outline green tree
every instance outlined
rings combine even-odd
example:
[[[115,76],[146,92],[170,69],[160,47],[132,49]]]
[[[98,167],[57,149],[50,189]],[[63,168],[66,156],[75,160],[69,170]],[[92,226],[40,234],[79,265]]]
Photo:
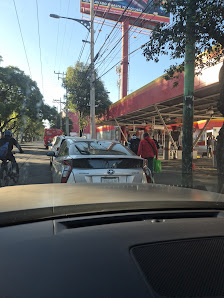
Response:
[[[68,89],[67,90],[68,107],[72,110],[79,112],[80,120],[80,126],[84,129],[84,125],[88,123],[88,117],[90,113],[90,78],[89,67],[81,63],[77,62],[75,67],[68,67],[67,70],[66,76],[63,82],[63,86]],[[96,72],[95,91],[96,114],[99,119],[109,106],[112,103],[109,99],[108,94],[103,83],[98,77]]]
[[[33,121],[41,118],[41,112],[40,108],[43,104],[42,94],[40,92],[35,81],[31,80],[29,76],[25,75],[25,73],[16,67],[9,66],[4,68],[0,66],[0,132],[2,132],[6,127],[11,125],[11,122],[26,116],[30,117]]]
[[[220,61],[223,55],[224,45],[224,4],[223,0],[199,0],[194,1],[195,9],[194,19],[192,31],[195,31],[195,66],[196,74],[201,73],[202,69],[216,64]],[[172,20],[171,24],[159,23],[152,32],[152,35],[149,41],[143,49],[143,53],[147,61],[152,60],[158,63],[160,55],[168,55],[172,61],[172,59],[180,59],[184,60],[185,55],[186,37],[186,25],[188,0],[167,0],[164,4],[164,0],[158,0],[157,5],[161,5],[166,12],[172,16]],[[184,71],[184,61],[180,62],[180,63],[171,65],[169,69],[164,71],[168,72],[165,76],[165,79],[178,78],[178,74]]]
[[[17,138],[25,133],[29,130],[29,134],[33,134],[29,127],[33,128],[33,131],[37,131],[38,129],[42,130],[42,120],[47,120],[51,121],[55,119],[57,115],[56,109],[45,104],[44,103],[42,94],[41,94],[36,82],[34,81],[21,70],[16,67],[11,66],[7,67],[0,67],[0,132],[4,131],[5,129],[9,129],[13,131]]]

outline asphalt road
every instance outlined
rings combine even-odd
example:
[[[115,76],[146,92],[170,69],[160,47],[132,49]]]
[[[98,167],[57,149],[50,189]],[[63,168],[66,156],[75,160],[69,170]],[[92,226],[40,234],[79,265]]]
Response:
[[[52,183],[51,172],[49,164],[49,157],[46,156],[47,151],[44,146],[42,142],[35,142],[31,143],[25,143],[21,145],[24,151],[24,154],[15,153],[15,157],[20,169],[20,176],[19,180],[18,185],[39,184]]]
[[[18,183],[19,185],[34,184],[39,184],[52,183],[52,179],[50,167],[49,162],[49,157],[46,156],[47,151],[44,146],[42,142],[35,142],[31,143],[27,143],[21,144],[25,152],[24,154],[16,154],[15,156],[20,169],[20,178]],[[200,159],[195,161],[196,165],[196,169],[194,173],[194,185],[196,188],[200,187],[205,187],[207,190],[216,192],[217,188],[217,175],[216,170],[212,166],[212,160],[206,159]],[[155,174],[155,179],[156,183],[162,184],[173,185],[181,185],[181,161],[177,160],[173,160],[167,161],[162,160],[162,172],[158,174]]]

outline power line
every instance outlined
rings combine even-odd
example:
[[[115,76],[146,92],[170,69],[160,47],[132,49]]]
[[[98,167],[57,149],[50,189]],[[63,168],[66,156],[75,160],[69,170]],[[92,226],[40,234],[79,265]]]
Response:
[[[41,70],[42,86],[43,95],[44,94],[44,90],[43,77],[42,61],[41,47],[40,36],[39,20],[39,16],[38,5],[38,0],[36,0],[36,4],[37,18],[38,29],[39,43],[40,60]]]
[[[83,41],[83,44],[78,58],[78,62],[80,62],[83,52],[85,48],[86,42]],[[86,36],[85,41],[87,40],[89,35],[89,30]]]
[[[120,32],[120,28],[117,27],[116,29],[117,29],[113,34],[111,37],[111,39],[112,39],[114,40]],[[107,47],[102,54],[99,56],[102,57],[107,50],[112,46],[110,45],[108,49]],[[129,20],[131,18],[131,14],[130,16],[126,16],[125,19],[125,20]],[[110,44],[110,41],[109,39],[105,45],[106,46],[108,44]],[[132,1],[131,1],[128,6],[130,5]],[[119,23],[120,18],[118,21]],[[113,3],[114,0],[112,0]],[[116,23],[115,27],[117,25]],[[99,60],[99,57],[98,58]]]
[[[105,60],[112,52],[117,46],[119,43],[130,30],[132,28],[133,28],[137,21],[146,10],[149,6],[149,5],[153,3],[153,0],[150,1],[150,2],[141,13],[135,21],[122,36],[118,41],[116,44],[109,53],[102,61],[98,67],[99,68],[100,66]]]
[[[96,38],[95,43],[96,43],[101,31],[102,31],[102,28],[105,22],[107,16],[111,8],[111,4],[112,5],[114,0],[112,0],[107,11],[104,12],[103,19],[103,23],[101,25],[100,29]]]
[[[75,28],[74,23],[71,31],[71,32],[69,44],[67,53],[67,57],[69,55],[70,47],[71,47],[71,43],[73,35],[74,29]]]
[[[30,66],[28,58],[26,49],[24,41],[22,32],[20,23],[18,14],[16,6],[15,0],[13,0],[16,14],[19,27],[20,31],[20,33],[23,45],[26,58],[30,74],[30,77],[32,77],[31,72]]]
[[[132,0],[131,0],[124,10],[123,12],[120,16],[118,20],[113,28],[105,40],[103,44],[96,55],[94,59],[95,61],[99,56],[100,52],[105,45],[110,36],[113,32],[115,29],[117,25],[120,21],[123,15],[124,15],[128,8],[131,4],[134,1]],[[89,58],[89,57],[88,58],[86,62],[86,66]],[[88,72],[88,69],[87,70]]]
[[[107,56],[101,60],[95,63],[98,64],[100,63],[100,65],[96,68],[99,69],[101,64],[105,61],[107,60],[108,62],[109,56]],[[112,59],[110,59],[110,61],[108,65],[109,66],[116,57],[120,51],[121,50],[119,47],[118,51],[117,51]],[[108,47],[104,52],[110,48],[111,46],[117,42],[117,39],[113,44]],[[130,39],[134,33],[133,31],[129,37],[128,38],[130,42]],[[130,44],[133,45],[136,41],[137,40],[134,41]],[[138,33],[137,37],[140,34],[143,29]],[[139,40],[143,37],[141,37],[137,39],[138,41]],[[104,69],[106,68],[104,64]]]
[[[106,42],[109,38],[112,33],[121,19],[123,15],[124,15],[128,8],[131,4],[133,1],[133,0],[130,1],[130,2],[126,7],[121,15],[113,28],[105,40],[103,44],[99,50],[95,57],[96,60],[99,55]]]
[[[63,39],[62,46],[61,54],[59,66],[59,72],[60,70],[61,64],[63,52],[64,46],[65,35],[66,33],[67,22],[65,22],[65,27]],[[67,12],[67,16],[65,17],[68,17],[68,13],[70,5],[70,0],[69,0],[68,5]]]
[[[123,61],[121,60],[114,65],[108,70],[99,77],[98,80],[108,73],[110,71],[117,65]],[[129,56],[136,52],[137,51],[143,48],[147,43],[146,43],[142,45],[127,55]]]
[[[55,59],[54,70],[56,66],[57,53],[58,49],[58,44],[59,30],[60,20],[58,20],[58,27],[57,31],[56,46],[56,52]],[[60,1],[59,16],[61,12],[61,0]]]

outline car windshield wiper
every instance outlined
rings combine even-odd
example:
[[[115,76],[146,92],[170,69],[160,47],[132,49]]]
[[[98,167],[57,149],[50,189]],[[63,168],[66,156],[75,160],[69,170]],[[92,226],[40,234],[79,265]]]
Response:
[[[86,150],[81,150],[76,144],[75,146],[81,154],[91,155],[90,154],[90,152]]]

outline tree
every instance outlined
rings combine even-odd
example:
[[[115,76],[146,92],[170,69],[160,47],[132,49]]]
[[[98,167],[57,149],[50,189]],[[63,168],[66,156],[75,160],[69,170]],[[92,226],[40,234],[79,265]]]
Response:
[[[25,75],[25,73],[16,67],[9,66],[5,68],[0,67],[0,133],[8,126],[9,126],[11,121],[14,121],[23,117],[26,116],[30,117],[33,121],[41,118],[40,108],[43,104],[42,95],[39,90],[35,81],[31,80],[29,76]]]
[[[224,5],[223,0],[199,0],[192,2],[195,6],[194,21],[192,31],[194,31],[195,37],[195,65],[196,75],[201,73],[202,69],[216,64],[220,61],[223,55],[224,45],[224,23],[223,19],[224,13]],[[152,60],[158,63],[160,55],[169,55],[170,59],[180,59],[184,60],[185,55],[186,37],[186,25],[188,0],[168,0],[164,3],[162,0],[158,0],[157,5],[163,6],[164,11],[172,15],[172,23],[168,25],[164,23],[157,25],[152,32],[152,35],[149,41],[144,48],[143,53],[147,60]],[[168,72],[165,76],[165,79],[178,78],[178,74],[184,71],[184,61],[181,63],[171,65],[169,69],[164,71]]]
[[[90,76],[89,67],[84,65],[83,63],[77,62],[75,67],[68,67],[67,71],[66,76],[63,82],[63,86],[68,89],[67,90],[68,107],[73,110],[79,112],[80,120],[81,127],[84,123],[88,123],[87,119],[90,113]],[[96,114],[99,119],[112,102],[109,99],[108,94],[106,90],[102,81],[98,77],[96,72],[95,90],[96,90],[95,96],[96,110]],[[85,127],[82,127],[83,130]]]
[[[42,131],[42,120],[47,120],[51,121],[55,119],[57,114],[56,109],[44,104],[43,97],[35,81],[34,81],[21,70],[16,67],[11,66],[7,67],[0,67],[0,130],[1,134],[6,128],[12,130],[15,134],[17,138],[27,132],[33,136],[33,132]]]

